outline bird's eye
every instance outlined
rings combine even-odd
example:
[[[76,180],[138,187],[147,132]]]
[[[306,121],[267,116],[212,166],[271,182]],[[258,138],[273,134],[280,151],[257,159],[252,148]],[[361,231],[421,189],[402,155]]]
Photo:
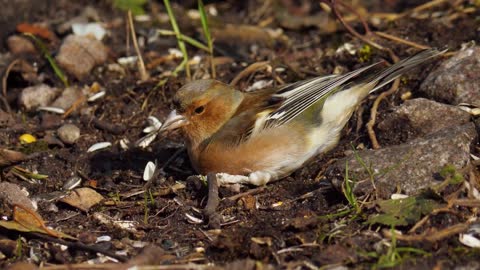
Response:
[[[203,107],[205,106],[200,106],[196,108],[195,111],[196,114],[200,114],[203,113],[205,108]]]

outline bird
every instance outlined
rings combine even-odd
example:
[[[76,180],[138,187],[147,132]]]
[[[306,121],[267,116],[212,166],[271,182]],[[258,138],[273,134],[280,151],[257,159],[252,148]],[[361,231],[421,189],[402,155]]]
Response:
[[[164,122],[159,132],[171,131],[179,129],[184,134],[186,146],[191,163],[195,171],[203,175],[215,173],[219,185],[244,184],[259,186],[284,178],[319,154],[325,153],[337,146],[342,130],[361,101],[370,94],[380,89],[411,69],[445,52],[434,49],[427,49],[387,67],[380,67],[382,62],[375,63],[352,71],[342,75],[330,75],[317,77],[293,83],[274,89],[264,89],[251,92],[244,92],[218,80],[206,79],[189,82],[177,90],[172,100],[173,109]]]

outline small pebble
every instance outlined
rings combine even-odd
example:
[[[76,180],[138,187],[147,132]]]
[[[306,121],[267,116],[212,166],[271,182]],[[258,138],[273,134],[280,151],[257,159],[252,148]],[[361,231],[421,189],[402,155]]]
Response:
[[[108,49],[103,44],[103,43],[93,38],[86,36],[79,36],[71,35],[66,37],[62,45],[56,58],[58,64],[68,72],[80,80],[87,75],[88,75],[92,68],[97,65],[102,64],[107,60],[108,54]]]
[[[51,106],[61,108],[65,110],[67,110],[76,102],[81,99],[84,94],[83,90],[77,87],[72,86],[67,88],[63,90],[60,96],[53,102]]]
[[[41,106],[46,106],[60,93],[59,89],[51,87],[45,84],[42,84],[34,86],[28,87],[23,90],[19,97],[18,103],[22,107],[27,111],[32,111]]]
[[[14,36],[10,36],[7,40],[7,45],[11,53],[15,55],[27,54],[31,53],[32,54],[36,52],[36,50],[34,44],[28,39],[24,37],[16,35],[12,35]]]
[[[80,136],[80,129],[76,126],[72,124],[65,124],[57,130],[57,133],[59,137],[64,143],[69,144],[73,144],[77,141]]]

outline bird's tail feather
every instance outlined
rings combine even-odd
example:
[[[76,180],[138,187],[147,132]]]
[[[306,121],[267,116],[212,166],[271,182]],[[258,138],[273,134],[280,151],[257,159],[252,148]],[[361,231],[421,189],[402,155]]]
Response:
[[[370,79],[378,81],[377,85],[369,92],[371,93],[377,90],[391,82],[406,72],[422,63],[423,63],[430,59],[442,54],[448,50],[439,51],[435,49],[428,49],[420,52],[414,55],[404,59],[396,63],[385,69],[380,71]]]

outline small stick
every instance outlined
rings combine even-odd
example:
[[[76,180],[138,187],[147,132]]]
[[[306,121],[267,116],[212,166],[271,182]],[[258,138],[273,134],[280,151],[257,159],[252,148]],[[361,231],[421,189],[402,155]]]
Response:
[[[417,235],[404,235],[395,233],[395,239],[402,241],[413,242],[422,242],[426,241],[431,242],[437,242],[457,234],[465,232],[470,227],[470,223],[460,223],[462,224],[457,224],[435,232],[430,232],[425,234]],[[393,234],[390,230],[384,229],[383,232],[384,236],[389,238],[393,238]]]
[[[387,39],[400,43],[416,48],[421,49],[427,49],[431,48],[431,47],[423,45],[397,37],[383,32],[377,31],[376,30],[375,34],[383,38]]]
[[[248,190],[248,191],[231,196],[225,199],[232,201],[238,200],[239,199],[245,196],[252,195],[259,193],[265,190],[266,188],[266,186],[260,186],[260,187]]]
[[[398,88],[400,83],[400,79],[396,79],[389,90],[381,93],[374,102],[374,103],[371,109],[371,116],[369,121],[367,124],[367,129],[369,137],[372,143],[373,148],[375,149],[379,149],[380,147],[375,132],[373,128],[375,124],[378,107],[381,101],[386,97],[396,92]]]
[[[141,81],[145,81],[149,79],[149,76],[146,70],[145,65],[138,46],[136,35],[133,22],[132,14],[130,10],[128,12],[128,20],[130,28],[133,44],[138,57],[138,64],[140,76]]]
[[[263,68],[268,67],[269,63],[269,61],[260,61],[262,62],[257,62],[252,64],[247,67],[242,71],[231,81],[230,85],[232,86],[236,86],[239,81],[243,78],[249,75],[254,72]]]
[[[20,60],[21,59],[15,59],[9,64],[2,79],[2,90],[3,96],[2,101],[8,113],[11,113],[11,109],[8,103],[7,98],[7,81],[9,74],[11,70]]]

